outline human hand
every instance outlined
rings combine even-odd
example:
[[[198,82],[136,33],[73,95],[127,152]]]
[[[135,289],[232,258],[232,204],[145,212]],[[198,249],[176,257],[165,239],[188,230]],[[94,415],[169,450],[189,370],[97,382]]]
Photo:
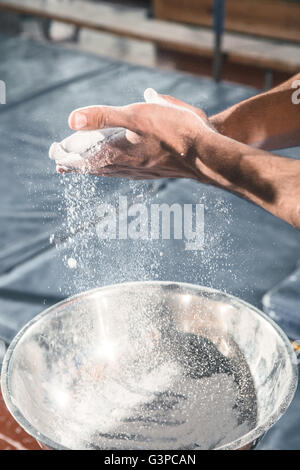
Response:
[[[106,176],[129,177],[135,179],[146,179],[168,177],[178,177],[193,178],[206,182],[205,164],[200,167],[198,154],[199,146],[205,149],[206,138],[215,132],[211,126],[204,112],[170,96],[158,95],[153,89],[147,89],[144,94],[146,103],[136,103],[123,107],[93,106],[76,110],[72,112],[69,118],[70,127],[75,130],[86,131],[95,129],[124,128],[116,137],[105,143],[99,152],[94,154],[89,158],[67,165],[65,161],[56,160],[58,173],[77,172],[88,173]]]
[[[276,156],[262,150],[254,148],[218,132],[213,128],[204,112],[172,97],[159,95],[151,88],[145,91],[145,103],[136,103],[123,107],[93,106],[73,111],[68,119],[71,129],[83,131],[102,129],[104,135],[112,129],[121,128],[113,137],[99,146],[99,150],[87,158],[75,158],[69,162],[64,151],[61,157],[52,155],[50,149],[50,156],[56,160],[58,173],[77,172],[116,177],[127,177],[135,179],[146,179],[168,177],[177,177],[192,178],[205,183],[209,183],[244,197],[291,224],[300,228],[299,184],[300,178],[300,162],[292,159]]]

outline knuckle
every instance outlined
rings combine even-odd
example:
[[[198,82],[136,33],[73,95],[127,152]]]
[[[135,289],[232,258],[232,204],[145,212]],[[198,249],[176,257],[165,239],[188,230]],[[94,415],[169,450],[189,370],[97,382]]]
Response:
[[[100,110],[97,110],[95,117],[95,124],[97,128],[101,128],[100,129],[105,127],[107,122],[107,117],[106,113],[103,113],[103,111],[99,109]]]
[[[146,111],[148,104],[143,104],[137,103],[124,107],[123,110],[125,120],[128,124],[128,128],[137,132],[144,132],[145,125]]]
[[[125,107],[124,107],[122,111],[123,112],[127,122],[131,125],[136,123],[137,119],[138,108],[135,107],[135,105],[130,105]]]

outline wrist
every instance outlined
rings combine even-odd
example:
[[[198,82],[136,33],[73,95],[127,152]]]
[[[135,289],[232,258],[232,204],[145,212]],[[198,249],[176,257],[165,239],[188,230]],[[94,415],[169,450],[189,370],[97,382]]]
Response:
[[[211,126],[219,133],[224,135],[224,131],[225,125],[224,126],[225,119],[224,112],[220,112],[222,113],[219,113],[209,117],[208,119]]]
[[[214,129],[220,134],[246,144],[251,144],[251,137],[249,133],[243,124],[243,119],[247,121],[247,116],[243,116],[242,110],[240,108],[240,104],[235,106],[224,111],[214,115],[209,118],[209,122]]]
[[[264,144],[268,139],[269,130],[267,129],[265,115],[266,106],[265,105],[265,95],[259,95],[258,97],[254,97],[239,103],[209,118],[210,123],[218,132],[239,142],[259,148],[264,148]]]
[[[196,143],[196,152],[197,156],[195,160],[196,174],[198,175],[198,179],[228,190],[232,190],[232,183],[230,180],[234,172],[234,161],[241,151],[238,148],[239,143],[213,130],[210,132],[206,132],[205,135],[200,135]]]
[[[199,142],[196,163],[196,167],[201,176],[199,180],[204,181],[244,197],[300,229],[300,161],[274,155],[260,149],[256,149],[215,132],[211,135],[207,135],[204,142]]]

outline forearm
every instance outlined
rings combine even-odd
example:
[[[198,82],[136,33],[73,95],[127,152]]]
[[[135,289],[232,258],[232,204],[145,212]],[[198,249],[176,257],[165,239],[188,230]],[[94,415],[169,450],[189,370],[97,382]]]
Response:
[[[196,166],[200,174],[205,174],[209,182],[217,186],[242,196],[255,203],[282,219],[300,229],[300,161],[273,155],[265,151],[251,147],[218,134],[216,134],[207,139],[204,157],[203,153],[203,145],[199,144],[199,158],[196,158]]]
[[[290,147],[300,145],[300,104],[293,104],[292,97],[296,90],[292,86],[296,80],[300,80],[300,73],[277,87],[265,93],[263,93],[241,102],[210,118],[211,124],[222,134],[249,145],[268,150]]]
[[[133,177],[137,179],[148,179],[166,177],[172,178],[176,177],[191,178],[226,189],[246,198],[300,229],[300,161],[275,156],[263,150],[259,150],[217,132],[210,126],[205,114],[171,97],[158,96],[152,89],[150,98],[147,90],[148,103],[135,103],[123,107],[96,106],[73,111],[69,119],[70,125],[74,130],[86,130],[121,127],[127,130],[121,137],[88,159],[77,158],[76,164],[67,165],[69,158],[60,154],[55,158],[59,171],[71,171],[86,172],[104,176]]]

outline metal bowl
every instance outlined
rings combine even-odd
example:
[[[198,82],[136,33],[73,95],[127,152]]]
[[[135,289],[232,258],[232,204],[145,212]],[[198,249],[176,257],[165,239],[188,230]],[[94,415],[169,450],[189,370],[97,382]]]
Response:
[[[47,448],[58,449],[228,449],[248,448],[278,420],[288,407],[295,392],[297,381],[297,359],[288,339],[276,324],[256,308],[232,296],[206,287],[172,282],[140,282],[109,286],[82,293],[59,303],[37,316],[20,331],[9,346],[3,364],[1,378],[2,393],[7,407],[21,426]]]

